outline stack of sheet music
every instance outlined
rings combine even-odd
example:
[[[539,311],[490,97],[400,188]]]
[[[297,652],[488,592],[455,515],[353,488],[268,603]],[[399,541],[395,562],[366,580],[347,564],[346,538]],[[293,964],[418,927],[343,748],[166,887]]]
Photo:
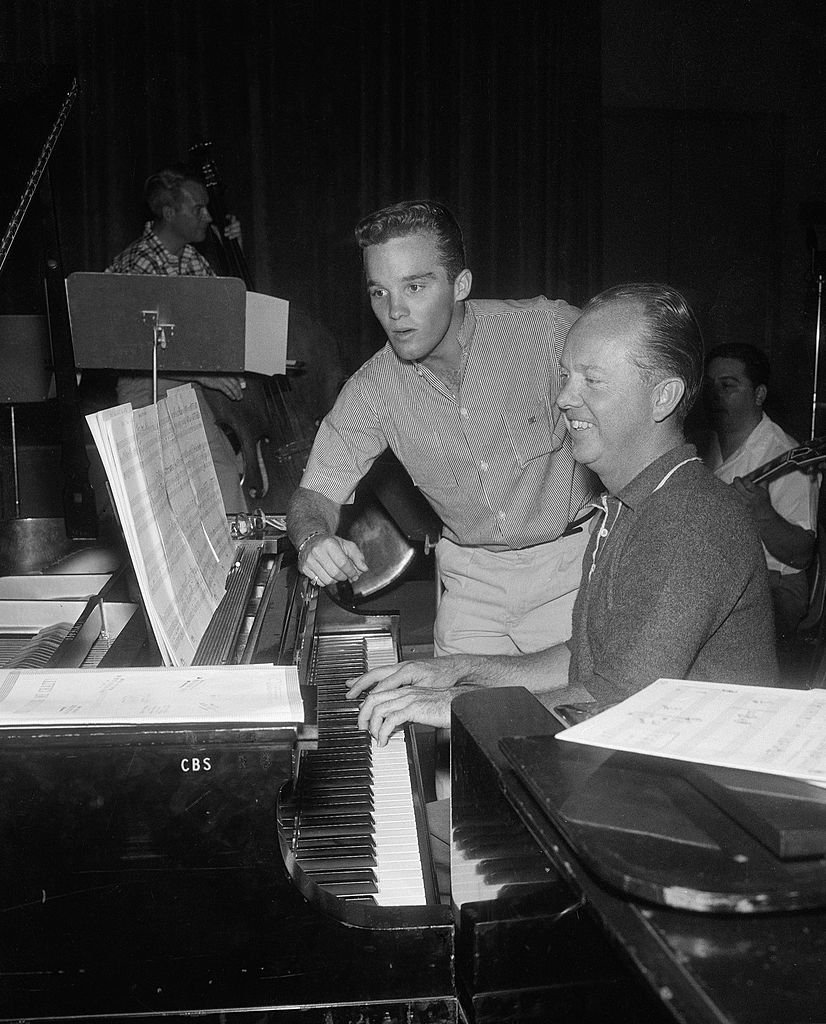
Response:
[[[202,666],[185,668],[0,670],[0,728],[36,726],[50,727],[94,725],[127,725],[197,723],[301,723],[305,719],[296,666],[246,665],[242,666]]]
[[[557,739],[628,752],[791,777],[826,786],[826,692],[822,689],[801,690],[727,683],[662,678],[590,719],[558,733]]]
[[[188,666],[220,600],[235,551],[196,396],[190,383],[171,390],[158,404],[135,410],[124,404],[86,417],[103,463],[147,613],[166,666]]]

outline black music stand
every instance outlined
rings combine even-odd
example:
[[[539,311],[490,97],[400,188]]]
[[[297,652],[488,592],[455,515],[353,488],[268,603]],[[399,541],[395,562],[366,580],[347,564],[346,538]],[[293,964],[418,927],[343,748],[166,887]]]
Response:
[[[0,315],[0,403],[9,405],[12,453],[13,487],[15,518],[20,518],[19,473],[15,407],[22,404],[46,402],[52,393],[53,379],[48,325],[45,317],[36,315]]]
[[[67,287],[76,363],[80,368],[152,372],[153,400],[157,401],[157,377],[165,372],[212,372],[236,374],[245,372],[246,289],[243,282],[233,278],[75,273],[68,278]]]

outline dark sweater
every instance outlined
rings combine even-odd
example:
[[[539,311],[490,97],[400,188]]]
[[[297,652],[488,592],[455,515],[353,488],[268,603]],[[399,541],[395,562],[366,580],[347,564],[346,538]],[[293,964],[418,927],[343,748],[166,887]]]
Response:
[[[697,455],[692,445],[680,445],[650,465],[616,496],[606,496],[607,516],[600,515],[584,557],[582,580],[574,609],[569,684],[583,686],[598,702],[620,700],[661,677],[772,685],[778,681],[771,602],[763,551],[748,512],[733,492],[698,461],[682,462]]]

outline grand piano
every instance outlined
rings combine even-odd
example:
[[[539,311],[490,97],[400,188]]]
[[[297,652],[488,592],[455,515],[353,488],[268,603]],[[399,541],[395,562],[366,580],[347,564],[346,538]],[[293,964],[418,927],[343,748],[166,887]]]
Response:
[[[756,824],[719,798],[726,779],[711,770],[701,783],[683,765],[554,742],[561,723],[522,688],[465,694],[454,702],[452,732],[452,909],[435,902],[422,808],[415,733],[405,730],[386,765],[353,725],[353,710],[341,697],[345,677],[399,657],[399,617],[344,609],[297,574],[288,548],[264,540],[227,661],[297,664],[305,702],[305,721],[284,725],[64,731],[6,730],[0,756],[4,928],[0,956],[0,1020],[233,1019],[338,1022],[413,1022],[644,1021],[653,1024],[761,1024],[818,1021],[826,1004],[826,802],[799,792]],[[153,646],[137,614],[107,646],[99,666],[153,662]],[[54,664],[74,664],[104,615],[57,646]]]
[[[826,1020],[826,805],[820,789],[755,773],[711,768],[557,742],[560,720],[520,687],[460,696],[454,703],[451,735],[453,820],[451,871],[457,926],[457,990],[468,1020],[476,1024],[510,1021],[679,1021],[685,1024],[800,1024]]]
[[[277,544],[261,543],[227,662],[297,664],[305,702],[305,721],[283,726],[159,727],[148,729],[6,730],[0,752],[3,926],[0,959],[0,1020],[35,1020],[205,1017],[333,1022],[455,1022],[458,1012],[453,983],[453,927],[450,908],[437,903],[428,853],[414,735],[409,731],[379,753],[354,726],[352,706],[342,700],[344,678],[400,655],[397,617],[346,612],[298,575]],[[137,615],[97,662],[99,668],[153,661],[153,645]],[[226,608],[218,609],[219,632],[226,634]],[[67,665],[62,644],[51,658]]]

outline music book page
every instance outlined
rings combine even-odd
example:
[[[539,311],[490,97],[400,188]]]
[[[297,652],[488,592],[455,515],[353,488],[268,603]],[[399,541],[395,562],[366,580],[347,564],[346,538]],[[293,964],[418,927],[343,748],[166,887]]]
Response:
[[[189,666],[199,643],[223,595],[228,572],[234,557],[234,548],[194,389],[188,384],[171,390],[160,403],[133,411],[129,404],[86,416],[101,455],[145,607],[165,665]]]
[[[133,411],[133,427],[148,497],[148,504],[160,544],[158,553],[159,571],[165,575],[174,600],[174,611],[183,626],[186,638],[180,637],[179,641],[195,648],[209,624],[220,597],[212,592],[207,584],[189,540],[182,530],[172,510],[167,491],[168,486],[174,486],[175,481],[166,475],[158,422],[158,412],[155,405]],[[182,664],[187,664],[192,660],[190,655]],[[151,578],[150,585],[155,585],[155,580]]]
[[[172,663],[183,627],[174,605],[174,596],[163,562],[163,549],[150,503],[134,432],[131,406],[124,405],[86,417],[100,452],[145,607],[165,664]],[[186,652],[181,650],[179,658],[184,659]]]
[[[182,471],[187,474],[194,493],[200,518],[211,545],[226,576],[233,561],[234,549],[224,506],[195,391],[189,383],[169,390],[163,401],[169,414],[182,456]]]
[[[818,783],[826,782],[826,689],[798,690],[662,678],[623,701],[589,719],[557,734],[557,739],[623,751],[799,778]]]
[[[160,441],[160,456],[168,499],[168,506],[177,525],[183,533],[192,551],[196,563],[215,601],[220,601],[225,589],[227,568],[233,553],[231,545],[224,544],[222,532],[218,543],[222,553],[216,552],[214,540],[209,537],[189,475],[186,470],[179,439],[166,402],[161,402],[156,406]]]
[[[172,724],[193,722],[236,723],[303,723],[305,714],[295,666],[253,665],[179,668],[111,669],[37,669],[0,671],[0,728],[27,726]]]

